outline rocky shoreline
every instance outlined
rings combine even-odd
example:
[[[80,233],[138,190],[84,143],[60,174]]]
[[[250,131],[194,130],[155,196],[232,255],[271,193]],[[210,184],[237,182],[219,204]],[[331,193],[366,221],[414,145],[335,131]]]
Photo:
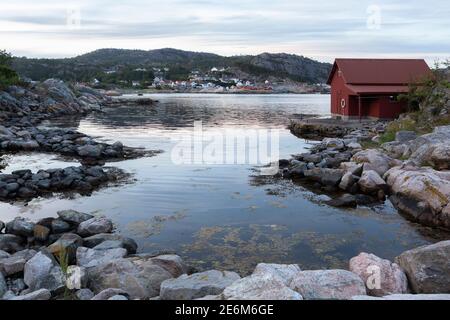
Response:
[[[280,170],[277,176],[282,177],[333,195],[333,199],[327,204],[338,207],[355,207],[389,199],[399,212],[412,221],[428,226],[450,230],[450,171],[446,170],[450,168],[450,126],[436,127],[432,133],[420,136],[410,131],[400,131],[396,133],[395,141],[383,144],[378,148],[363,149],[361,143],[368,140],[376,141],[380,127],[376,126],[365,131],[355,130],[348,132],[343,138],[325,138],[319,143],[314,145],[307,153],[296,155],[287,160],[279,160]]]
[[[130,175],[117,168],[101,168],[105,163],[155,155],[161,151],[127,147],[120,142],[110,144],[95,141],[92,137],[71,129],[38,127],[43,120],[69,115],[82,116],[90,112],[102,112],[102,107],[114,107],[118,102],[110,97],[88,87],[80,85],[76,85],[71,88],[63,82],[55,79],[50,79],[40,83],[29,83],[22,87],[14,86],[0,93],[0,154],[9,154],[19,152],[34,152],[55,154],[64,158],[79,161],[83,166],[43,170],[33,173],[29,170],[20,170],[7,174],[0,174],[0,201],[28,200],[40,196],[50,195],[56,192],[75,192],[83,194],[87,194],[110,183],[125,182]],[[2,161],[0,170],[8,165]],[[145,99],[145,103],[150,103],[149,99]],[[134,99],[128,103],[137,103]]]
[[[59,299],[82,300],[301,300],[337,299],[342,300],[450,300],[450,240],[405,251],[392,262],[367,253],[361,253],[350,260],[348,270],[301,270],[297,264],[288,265],[259,263],[251,275],[243,278],[235,272],[219,270],[196,271],[185,264],[180,256],[173,254],[152,255],[138,252],[135,240],[113,233],[114,225],[110,219],[70,210],[57,212],[58,217],[41,219],[35,223],[19,217],[7,223],[0,222],[0,298],[6,300],[51,300]]]

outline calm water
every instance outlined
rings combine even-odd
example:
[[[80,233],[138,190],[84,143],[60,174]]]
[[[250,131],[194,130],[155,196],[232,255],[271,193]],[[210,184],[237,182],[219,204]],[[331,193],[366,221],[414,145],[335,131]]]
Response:
[[[303,152],[311,144],[293,136],[285,128],[290,119],[301,113],[327,114],[329,96],[322,95],[151,95],[160,102],[155,106],[114,108],[101,115],[93,115],[81,120],[48,124],[74,127],[101,140],[112,141],[120,140],[127,145],[152,149],[160,149],[164,152],[154,157],[127,161],[112,164],[135,174],[135,183],[98,191],[88,197],[37,199],[27,204],[0,204],[0,219],[8,221],[19,214],[34,219],[56,215],[56,210],[73,209],[108,216],[114,220],[119,233],[136,238],[142,252],[165,250],[175,251],[198,269],[215,268],[236,270],[246,274],[257,262],[298,263],[304,268],[346,267],[348,259],[362,251],[371,252],[390,259],[407,249],[449,237],[427,228],[422,228],[403,219],[388,203],[374,208],[360,208],[352,210],[335,209],[322,204],[323,198],[289,182],[255,179],[255,165],[177,165],[172,162],[171,152],[179,137],[185,137],[191,132],[194,120],[202,120],[205,133],[246,128],[279,130],[280,158],[288,158],[291,154]],[[51,155],[36,154],[7,157],[10,164],[4,172],[26,167],[34,169],[78,165],[74,163],[61,162]]]

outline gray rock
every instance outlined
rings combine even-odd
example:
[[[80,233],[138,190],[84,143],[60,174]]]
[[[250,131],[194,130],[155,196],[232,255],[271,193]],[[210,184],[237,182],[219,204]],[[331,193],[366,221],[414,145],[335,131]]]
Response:
[[[33,236],[34,228],[35,224],[32,222],[21,217],[16,217],[15,219],[11,221],[6,224],[6,233],[21,236],[27,237],[29,236]]]
[[[127,250],[123,248],[119,248],[100,250],[96,250],[88,248],[83,247],[79,247],[76,252],[77,264],[82,267],[89,268],[93,267],[113,261],[116,259],[124,258],[127,254]]]
[[[111,297],[107,300],[128,300],[128,298],[122,295],[116,295]]]
[[[303,271],[297,274],[290,284],[290,288],[301,294],[305,300],[347,300],[354,296],[366,294],[366,289],[363,282],[359,276],[351,272],[344,270],[317,270],[315,271]]]
[[[0,298],[4,297],[3,296],[8,290],[7,286],[6,281],[1,271],[0,274]]]
[[[334,207],[353,207],[353,208],[357,206],[357,200],[356,196],[349,194],[345,194],[341,196],[340,196],[337,198],[327,201],[326,204],[327,204]]]
[[[24,280],[28,287],[32,290],[47,289],[53,292],[58,292],[65,287],[65,279],[61,268],[51,254],[51,253],[44,251],[39,251],[34,257],[27,261],[24,267]]]
[[[0,250],[2,250],[6,252],[11,253],[22,250],[23,248],[22,244],[24,243],[24,239],[22,237],[11,234],[0,234]]]
[[[88,287],[92,290],[97,293],[109,288],[119,288],[129,293],[131,299],[147,299],[159,295],[161,283],[165,280],[172,278],[170,272],[153,262],[151,258],[148,259],[139,257],[131,257],[127,258],[117,259],[106,264],[88,269],[88,274],[89,282]]]
[[[124,248],[127,249],[128,253],[131,254],[136,253],[138,247],[136,243],[133,239],[124,237],[118,234],[102,233],[100,233],[83,239],[83,245],[84,247],[93,248],[103,242],[108,241],[121,241],[123,245]]]
[[[397,131],[395,137],[395,141],[403,143],[406,142],[413,140],[417,138],[417,134],[413,131]]]
[[[237,273],[225,271],[210,270],[205,272],[197,273],[190,275],[185,274],[175,279],[169,279],[162,282],[161,287],[160,296],[161,300],[190,300],[202,297],[208,295],[216,295],[222,293],[225,288],[241,277]]]
[[[90,300],[94,297],[94,293],[89,289],[86,288],[78,290],[75,292],[75,296],[76,296],[78,300]]]
[[[85,237],[103,233],[111,233],[113,229],[113,224],[111,220],[104,218],[94,218],[87,220],[79,224],[77,232],[80,236]]]
[[[164,255],[159,255],[151,258],[153,262],[154,263],[160,266],[166,270],[174,277],[178,277],[188,272],[188,268],[183,261],[180,256],[173,254],[162,254]]]
[[[113,288],[109,288],[102,291],[93,297],[91,300],[108,300],[112,297],[120,295],[121,296],[125,297],[125,298],[129,296],[129,294],[125,291],[121,289]]]
[[[5,251],[1,250],[0,251],[0,259],[9,258],[11,255]]]
[[[95,217],[94,216],[89,214],[83,213],[73,210],[65,210],[61,211],[56,212],[60,218],[65,221],[72,224],[78,225],[83,222],[91,219]]]
[[[25,249],[27,250],[20,251],[14,254],[7,258],[0,259],[0,272],[7,276],[15,275],[15,274],[23,272],[25,264],[30,259],[36,254],[36,250]]]
[[[77,148],[77,152],[79,156],[84,157],[97,158],[101,157],[101,156],[103,149],[102,145],[98,145],[100,144],[96,145],[89,145],[81,146]]]
[[[358,163],[364,163],[364,171],[369,170],[373,170],[377,172],[382,177],[387,170],[402,163],[397,160],[392,158],[383,153],[378,150],[372,149],[367,149],[357,153],[353,156],[352,161]]]
[[[51,292],[49,290],[45,289],[40,289],[38,290],[37,290],[27,294],[14,297],[9,300],[50,300],[51,296]]]
[[[426,225],[435,226],[450,229],[450,173],[446,171],[437,171],[430,168],[419,168],[408,165],[392,168],[386,173],[384,178],[392,191],[393,196],[390,199],[396,208],[411,219]]]
[[[450,240],[426,246],[424,246],[407,251],[403,253],[394,260],[405,270],[411,287],[414,293],[445,293],[450,292]]]
[[[344,171],[340,169],[317,168],[313,168],[315,169],[307,170],[304,172],[305,178],[309,179],[309,180],[321,183],[323,185],[338,186],[341,180],[344,173]]]
[[[386,191],[388,190],[388,187],[386,183],[379,175],[376,171],[372,170],[365,170],[362,174],[360,180],[359,178],[358,184],[361,190],[362,191],[367,194],[376,194],[379,190]]]
[[[253,275],[260,275],[271,274],[278,277],[288,286],[293,279],[297,273],[301,271],[300,267],[296,264],[285,265],[283,264],[277,264],[259,263],[254,270]]]
[[[225,289],[222,295],[225,300],[303,300],[302,295],[287,287],[281,278],[270,273],[265,274],[257,274],[246,277],[236,281]]]
[[[3,221],[0,221],[0,232],[2,232],[5,227],[5,225]]]
[[[402,294],[408,292],[408,283],[406,275],[402,269],[397,264],[385,259],[382,259],[372,254],[361,253],[357,256],[352,258],[349,263],[349,267],[350,271],[360,276],[364,282],[369,295],[381,297],[389,294],[393,294],[397,293]]]
[[[123,241],[117,240],[109,240],[105,241],[92,248],[92,249],[97,250],[104,250],[121,248],[125,248]]]
[[[340,183],[339,184],[339,188],[346,191],[350,190],[353,185],[359,180],[359,177],[355,175],[350,172],[346,172],[343,176]]]
[[[63,233],[68,232],[73,228],[68,223],[60,219],[55,219],[51,221],[51,226],[53,233]]]

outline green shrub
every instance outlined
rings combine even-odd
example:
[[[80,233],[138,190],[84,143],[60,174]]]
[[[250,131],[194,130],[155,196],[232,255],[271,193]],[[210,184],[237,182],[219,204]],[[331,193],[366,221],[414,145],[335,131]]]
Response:
[[[12,59],[11,55],[5,51],[4,50],[0,50],[0,90],[12,85],[14,85],[19,83],[19,77],[15,71],[10,67]]]

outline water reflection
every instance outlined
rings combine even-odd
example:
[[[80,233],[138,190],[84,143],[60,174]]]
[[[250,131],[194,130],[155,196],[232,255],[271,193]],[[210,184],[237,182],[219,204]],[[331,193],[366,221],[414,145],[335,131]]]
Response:
[[[291,117],[303,113],[327,113],[329,96],[303,95],[260,96],[190,95],[157,95],[158,105],[147,107],[125,107],[113,109],[104,114],[97,114],[69,123],[55,122],[47,125],[61,125],[77,127],[80,131],[110,141],[119,140],[130,146],[141,146],[151,149],[161,149],[165,152],[154,157],[126,161],[112,164],[135,174],[136,183],[98,191],[88,197],[37,199],[27,204],[0,204],[0,219],[8,221],[18,214],[36,219],[55,214],[60,209],[71,209],[109,216],[113,219],[119,232],[137,239],[141,252],[168,250],[177,252],[199,269],[214,268],[237,270],[246,274],[259,262],[298,263],[304,268],[346,267],[348,259],[362,251],[371,252],[390,260],[404,250],[450,236],[411,223],[400,217],[388,203],[377,207],[346,210],[332,208],[322,204],[321,197],[287,181],[267,180],[261,183],[253,179],[254,167],[249,165],[174,165],[169,155],[174,145],[173,138],[188,133],[195,120],[202,120],[206,130],[248,127],[280,129],[280,156],[285,158],[295,153],[300,153],[310,146],[306,141],[294,137],[285,127]],[[34,168],[49,165],[47,158],[34,157]],[[29,160],[20,157],[18,164],[24,164],[29,165]]]

